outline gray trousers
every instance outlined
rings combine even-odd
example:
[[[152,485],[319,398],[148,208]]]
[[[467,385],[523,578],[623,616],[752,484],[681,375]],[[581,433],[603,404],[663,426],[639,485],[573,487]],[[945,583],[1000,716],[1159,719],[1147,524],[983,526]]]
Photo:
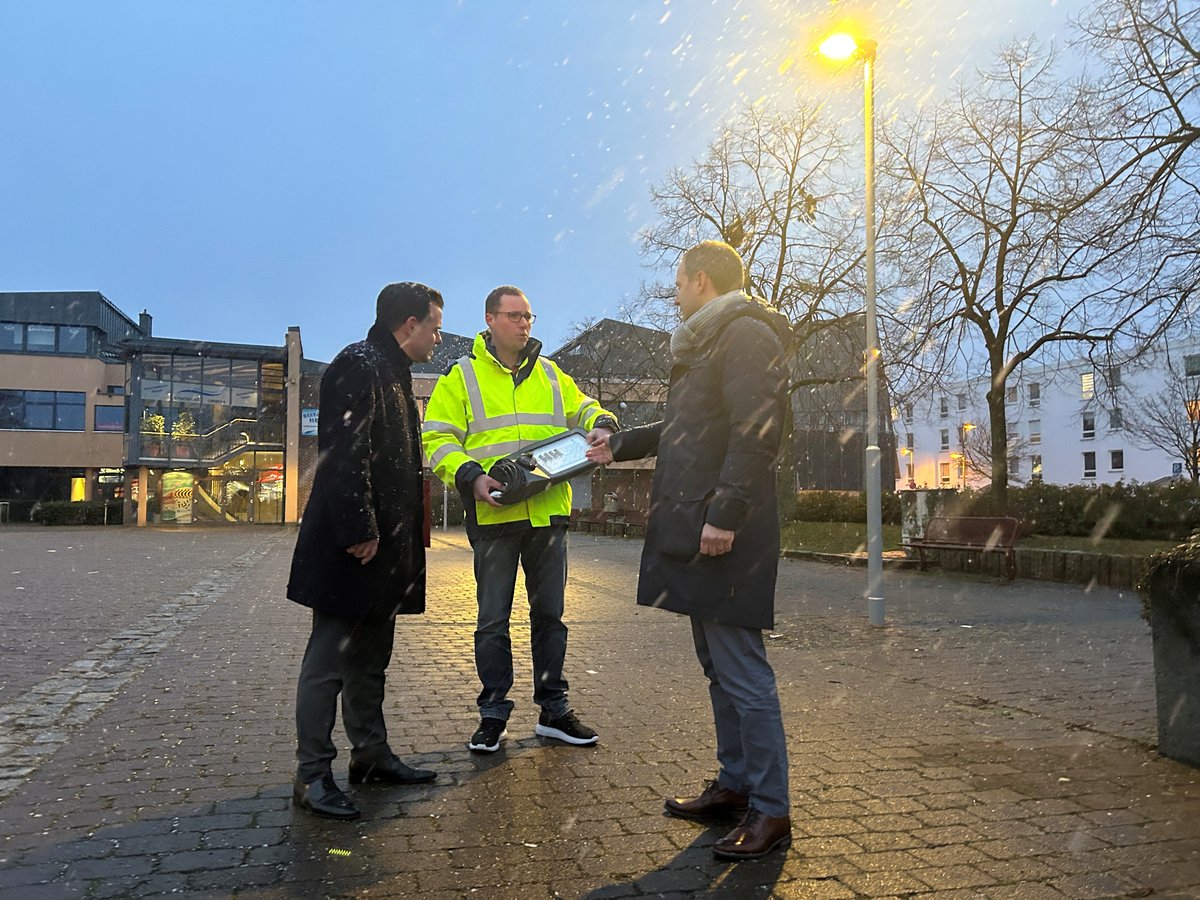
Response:
[[[358,621],[337,618],[314,611],[312,629],[301,666],[297,689],[296,709],[298,778],[308,784],[329,772],[337,752],[332,737],[339,693],[341,698],[343,724],[352,745],[352,759],[369,758],[389,752],[382,706],[384,695],[385,670],[392,656],[395,628],[394,619]]]
[[[718,783],[724,787],[748,795],[752,806],[768,816],[781,817],[789,814],[787,749],[775,676],[767,658],[761,630],[690,617],[697,656],[708,679],[717,736]]]

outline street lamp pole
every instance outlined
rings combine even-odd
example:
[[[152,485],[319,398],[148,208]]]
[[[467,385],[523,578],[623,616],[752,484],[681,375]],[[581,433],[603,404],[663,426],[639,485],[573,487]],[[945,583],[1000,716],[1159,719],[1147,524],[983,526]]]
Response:
[[[875,213],[874,114],[874,73],[877,43],[869,40],[859,43],[858,52],[864,63],[864,147],[865,169],[866,289],[865,307],[867,350],[865,367],[867,404],[867,444],[865,452],[866,478],[868,575],[868,617],[871,626],[882,627],[885,623],[885,602],[883,590],[882,543],[881,449],[879,445],[878,364],[880,353],[877,325],[875,245],[876,239]]]
[[[865,464],[867,519],[868,582],[867,589],[869,623],[874,626],[884,626],[885,602],[883,593],[882,540],[881,453],[879,444],[878,365],[880,354],[877,326],[875,249],[874,78],[877,43],[873,40],[858,40],[845,32],[828,36],[819,49],[823,55],[836,60],[861,59],[864,64],[864,118],[866,278],[865,317],[867,349],[864,370],[866,379],[867,413]]]

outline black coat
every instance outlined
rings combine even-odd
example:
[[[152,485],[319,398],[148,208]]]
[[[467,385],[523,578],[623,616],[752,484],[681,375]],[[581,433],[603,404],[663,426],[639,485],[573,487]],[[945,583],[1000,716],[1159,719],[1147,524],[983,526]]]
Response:
[[[691,359],[673,366],[664,420],[614,435],[609,442],[617,461],[658,454],[636,602],[710,620],[760,629],[774,627],[774,597],[780,545],[775,476],[777,457],[788,423],[787,374],[782,341],[790,331],[785,318],[756,303],[747,302]],[[731,553],[717,557],[699,555],[700,535],[705,522],[736,533]]]
[[[321,382],[318,433],[319,461],[294,552],[287,592],[290,599],[324,613],[347,618],[387,618],[397,613],[423,613],[425,605],[424,491],[419,417],[413,397],[410,360],[388,330],[374,326],[365,341],[345,347],[331,363]],[[376,538],[380,540],[377,556],[366,565],[346,552],[346,548]]]

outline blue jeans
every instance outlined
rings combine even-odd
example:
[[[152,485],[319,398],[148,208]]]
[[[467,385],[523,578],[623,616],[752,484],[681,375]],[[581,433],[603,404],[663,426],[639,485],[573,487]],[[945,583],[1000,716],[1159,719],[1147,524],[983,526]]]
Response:
[[[519,561],[524,573],[529,605],[534,688],[533,701],[553,717],[568,711],[567,682],[563,675],[568,630],[562,621],[567,570],[567,526],[530,527],[505,531],[493,536],[478,536],[472,541],[477,592],[478,616],[474,639],[476,667],[482,688],[477,700],[481,716],[508,720],[515,703],[507,699],[514,680],[510,634],[510,623]]]
[[[775,676],[767,658],[761,630],[690,617],[697,656],[708,679],[716,729],[719,785],[749,796],[750,804],[768,816],[777,817],[788,815],[789,808],[787,748]]]

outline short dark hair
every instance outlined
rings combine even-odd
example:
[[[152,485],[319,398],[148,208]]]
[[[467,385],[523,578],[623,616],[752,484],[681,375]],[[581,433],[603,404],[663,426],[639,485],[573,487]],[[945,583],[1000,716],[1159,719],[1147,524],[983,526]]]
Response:
[[[710,240],[701,242],[684,253],[682,260],[684,270],[690,278],[702,271],[708,275],[715,289],[722,294],[743,288],[745,275],[741,257],[731,245],[723,242]]]
[[[376,311],[376,323],[390,331],[394,331],[412,316],[422,321],[430,315],[430,303],[444,309],[444,302],[441,293],[425,284],[414,282],[400,282],[386,285],[378,295]]]
[[[524,298],[526,296],[520,288],[510,285],[502,285],[493,289],[487,296],[485,303],[485,313],[496,314],[499,310],[502,297],[506,295],[516,295]]]

